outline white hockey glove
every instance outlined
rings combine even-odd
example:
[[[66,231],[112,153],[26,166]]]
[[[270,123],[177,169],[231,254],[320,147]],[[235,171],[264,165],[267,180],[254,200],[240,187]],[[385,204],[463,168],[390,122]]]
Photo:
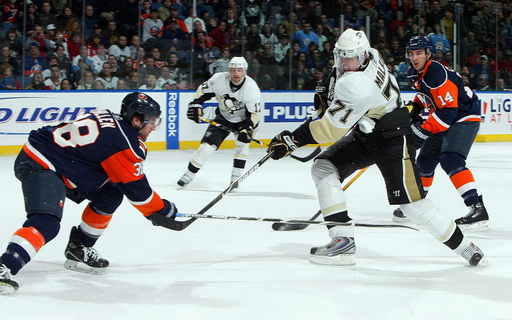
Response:
[[[202,105],[200,104],[189,103],[187,113],[187,118],[197,123],[199,123],[200,122],[202,117],[203,117],[203,112]]]

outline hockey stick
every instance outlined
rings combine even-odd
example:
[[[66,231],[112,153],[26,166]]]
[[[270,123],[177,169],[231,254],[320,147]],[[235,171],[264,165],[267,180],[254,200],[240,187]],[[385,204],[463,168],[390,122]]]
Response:
[[[268,153],[253,166],[247,171],[230,184],[230,185],[215,198],[196,214],[188,220],[184,221],[177,221],[175,220],[167,222],[165,227],[176,231],[180,231],[186,228],[223,198],[227,194],[239,186],[239,184],[255,171],[272,156],[274,152],[273,151]],[[182,218],[186,216],[181,215]],[[180,217],[179,213],[177,216]]]
[[[302,224],[290,224],[279,222],[277,223],[272,224],[272,229],[276,231],[293,231],[302,230],[308,227],[310,225],[306,223]],[[369,167],[366,167],[362,169],[343,186],[342,189],[344,191],[360,177]],[[320,209],[319,211],[315,213],[315,215],[311,217],[308,221],[313,221],[317,218],[319,217],[322,212]]]
[[[177,217],[187,217],[195,219],[198,218],[228,220],[252,221],[265,222],[283,223],[290,224],[306,224],[338,226],[348,226],[352,224],[348,222],[319,221],[303,220],[284,220],[276,218],[245,217],[239,216],[206,215],[195,214],[177,213]],[[354,225],[358,227],[385,228],[402,228],[420,231],[416,228],[404,225],[392,224],[377,224],[355,223]]]
[[[291,154],[290,157],[301,162],[307,162],[311,160],[317,156],[321,153],[321,148],[317,147],[311,154],[305,157],[301,157]],[[236,134],[239,132],[235,130],[219,123],[213,120],[204,118],[199,118],[203,121],[220,128],[222,129],[230,132]],[[251,138],[251,141],[259,144],[264,146],[265,144],[257,139]]]

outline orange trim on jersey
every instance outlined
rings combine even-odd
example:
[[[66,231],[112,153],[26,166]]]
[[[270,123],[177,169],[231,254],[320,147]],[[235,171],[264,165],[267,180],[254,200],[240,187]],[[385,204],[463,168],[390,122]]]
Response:
[[[427,188],[431,187],[433,183],[434,178],[433,176],[431,177],[421,177],[421,179],[423,186]]]
[[[92,209],[90,205],[88,205],[84,210],[83,214],[82,215],[82,221],[89,226],[93,228],[100,229],[106,229],[110,222],[112,218],[112,215],[102,215],[97,213]]]
[[[141,179],[145,176],[142,171],[142,164],[143,160],[135,155],[130,149],[126,149],[115,154],[103,161],[101,165],[105,170],[110,179],[114,183],[126,183],[137,180]]]
[[[35,161],[45,169],[47,170],[51,170],[50,166],[43,160],[39,158],[36,154],[31,151],[25,143],[22,148],[25,153],[32,159]]]
[[[155,192],[154,191],[152,197],[149,202],[142,204],[138,204],[132,203],[144,216],[148,216],[156,212],[160,211],[164,208],[164,204],[160,196]]]
[[[449,177],[456,189],[457,189],[469,183],[475,182],[474,178],[470,170],[466,169],[464,170],[459,172]]]
[[[31,226],[32,227],[26,227],[18,229],[14,234],[28,241],[34,248],[37,253],[46,243],[44,236],[35,228]]]

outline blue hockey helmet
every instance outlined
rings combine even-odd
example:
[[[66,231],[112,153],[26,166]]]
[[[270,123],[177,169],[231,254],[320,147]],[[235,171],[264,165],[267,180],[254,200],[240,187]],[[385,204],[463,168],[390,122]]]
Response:
[[[121,111],[121,116],[124,120],[129,121],[135,116],[141,117],[144,122],[148,123],[151,118],[160,118],[161,114],[161,109],[159,104],[149,96],[144,93],[140,92],[132,92],[125,96],[126,97],[122,100]]]
[[[408,42],[406,46],[406,52],[408,52],[411,50],[425,49],[426,50],[426,54],[428,54],[432,53],[432,43],[430,39],[428,37],[424,36],[413,36]]]

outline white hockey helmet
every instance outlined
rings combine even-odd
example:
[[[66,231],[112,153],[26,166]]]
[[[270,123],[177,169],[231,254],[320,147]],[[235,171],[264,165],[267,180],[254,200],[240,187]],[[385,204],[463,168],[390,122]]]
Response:
[[[369,55],[368,54],[370,47],[368,39],[363,31],[351,29],[346,29],[340,36],[335,44],[335,48],[333,52],[335,57],[335,65],[338,66],[339,64],[339,58],[347,58],[358,57],[359,61],[359,67],[364,67],[364,64]]]
[[[229,68],[241,68],[245,70],[249,69],[248,68],[248,64],[244,57],[233,57],[229,62]]]

